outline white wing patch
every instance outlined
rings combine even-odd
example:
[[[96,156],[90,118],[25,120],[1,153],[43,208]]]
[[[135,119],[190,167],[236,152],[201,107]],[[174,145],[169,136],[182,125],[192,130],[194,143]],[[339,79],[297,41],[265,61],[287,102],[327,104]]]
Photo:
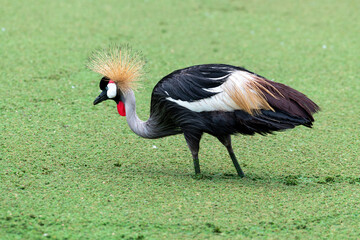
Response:
[[[254,82],[258,80],[257,76],[245,71],[240,71],[235,71],[228,75],[228,79],[221,85],[217,87],[204,89],[207,92],[218,93],[208,98],[203,99],[191,102],[179,100],[176,100],[170,97],[165,98],[168,100],[174,102],[183,107],[195,112],[212,111],[226,111],[231,112],[237,110],[244,110],[252,114],[252,109],[270,109],[264,105],[262,99],[261,93],[259,93],[259,88],[253,86]],[[241,96],[240,103],[239,102],[239,96]],[[241,101],[245,101],[246,103],[241,103]]]
[[[177,104],[186,108],[192,111],[198,112],[209,111],[234,111],[237,107],[234,101],[228,99],[227,94],[223,92],[221,92],[209,98],[203,99],[197,101],[189,102],[180,100],[176,100],[170,97],[166,98],[168,100],[177,103]]]

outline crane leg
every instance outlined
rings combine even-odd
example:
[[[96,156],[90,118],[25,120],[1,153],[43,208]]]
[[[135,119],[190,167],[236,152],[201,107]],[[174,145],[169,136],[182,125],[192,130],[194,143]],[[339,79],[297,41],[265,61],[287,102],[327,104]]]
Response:
[[[202,133],[195,134],[193,133],[188,132],[184,132],[185,139],[190,150],[192,154],[195,172],[195,174],[200,174],[200,166],[198,157],[200,138],[201,140]]]
[[[240,166],[232,148],[231,139],[231,135],[227,135],[223,136],[219,136],[217,137],[220,142],[226,147],[231,158],[235,168],[236,168],[237,173],[241,178],[245,176],[245,175]]]

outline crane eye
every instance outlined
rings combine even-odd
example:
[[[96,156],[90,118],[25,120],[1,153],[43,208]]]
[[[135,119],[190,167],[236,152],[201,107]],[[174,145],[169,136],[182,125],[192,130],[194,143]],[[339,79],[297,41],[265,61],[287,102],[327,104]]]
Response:
[[[105,77],[103,77],[100,82],[99,85],[99,86],[101,90],[105,90],[105,89],[108,84],[110,80],[109,78]]]

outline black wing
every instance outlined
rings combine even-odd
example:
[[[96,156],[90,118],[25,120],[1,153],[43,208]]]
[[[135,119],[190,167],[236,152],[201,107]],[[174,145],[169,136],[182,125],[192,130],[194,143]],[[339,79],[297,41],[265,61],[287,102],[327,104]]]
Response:
[[[179,100],[191,102],[210,97],[216,94],[203,89],[210,88],[214,88],[219,86],[225,82],[228,75],[232,72],[236,70],[244,70],[243,68],[222,64],[206,64],[204,65],[198,65],[178,70],[177,70],[166,76],[161,80],[158,83],[154,88],[152,97],[152,101],[156,101],[160,97],[170,97],[175,100]]]

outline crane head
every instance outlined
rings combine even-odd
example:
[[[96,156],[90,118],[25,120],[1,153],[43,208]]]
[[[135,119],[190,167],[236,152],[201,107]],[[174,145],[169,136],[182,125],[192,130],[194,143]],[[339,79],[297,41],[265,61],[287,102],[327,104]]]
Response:
[[[125,107],[125,106],[122,100],[122,93],[118,87],[117,86],[115,82],[106,77],[103,77],[100,82],[99,86],[102,91],[98,97],[94,100],[93,104],[95,105],[106,100],[110,99],[114,100],[117,104],[117,108],[118,112],[121,116],[126,116]]]

